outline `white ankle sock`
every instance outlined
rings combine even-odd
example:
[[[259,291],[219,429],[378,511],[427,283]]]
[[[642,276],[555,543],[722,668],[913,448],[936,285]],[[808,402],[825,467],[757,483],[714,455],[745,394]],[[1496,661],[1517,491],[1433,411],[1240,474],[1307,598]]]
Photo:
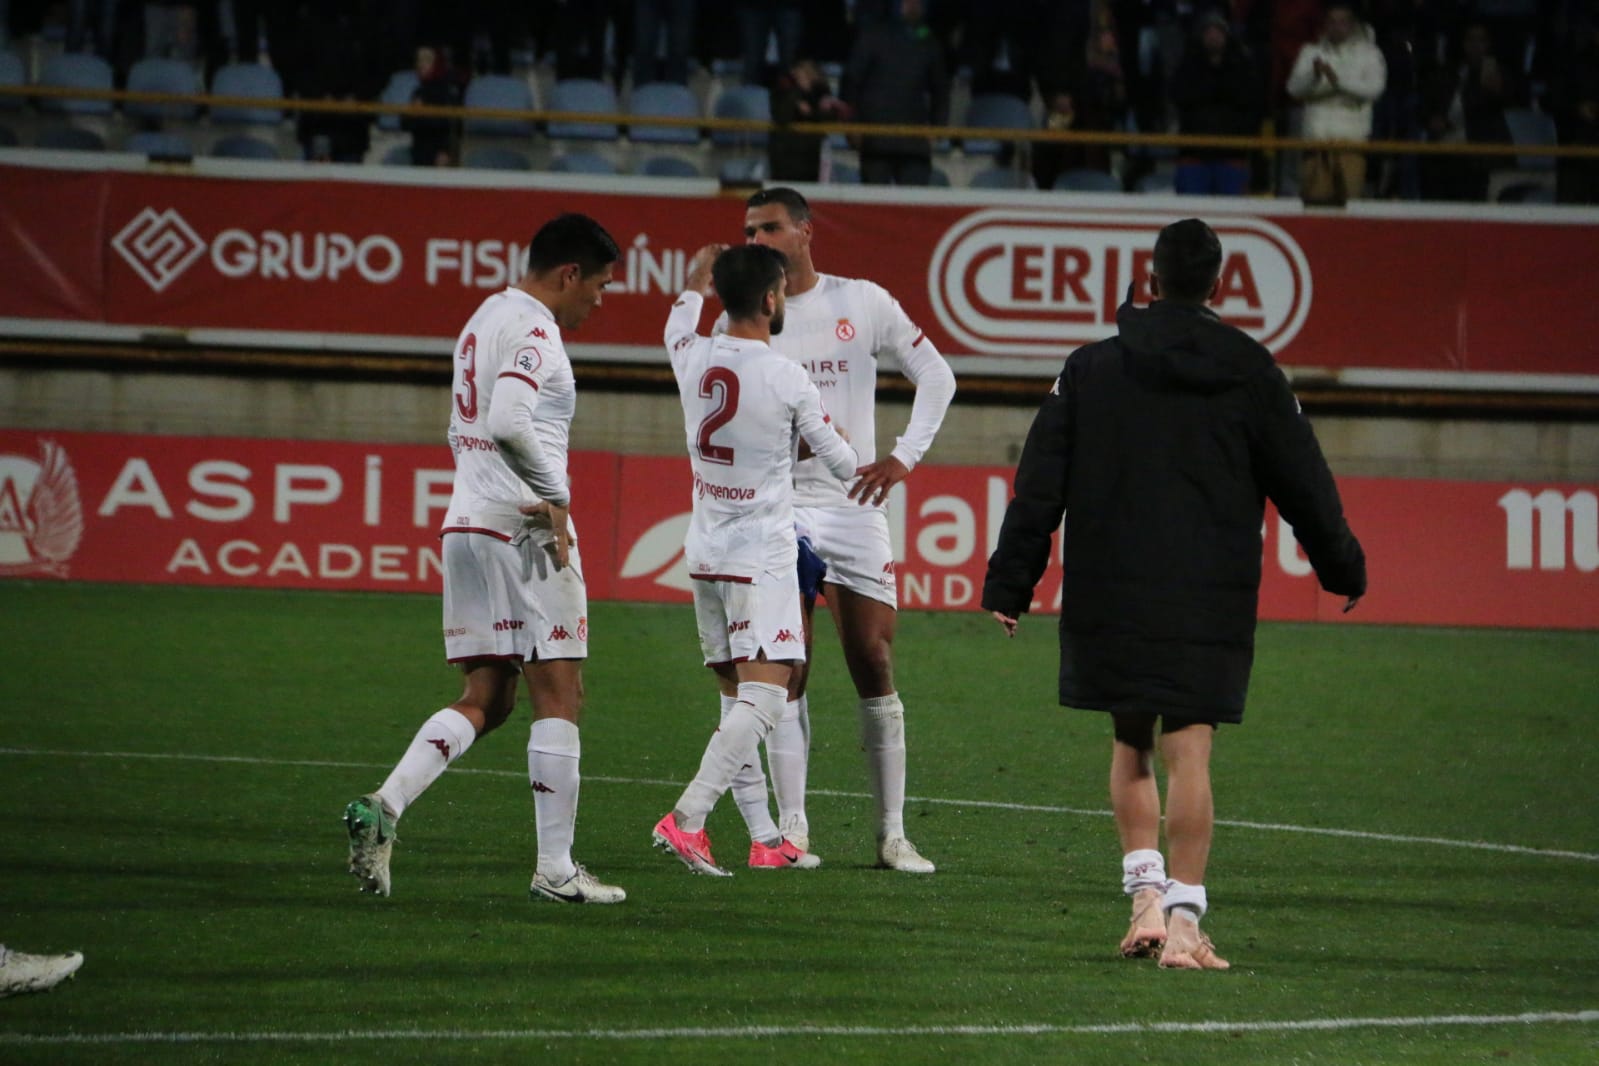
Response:
[[[878,838],[904,837],[903,815],[906,769],[906,752],[904,726],[904,708],[896,692],[885,696],[859,700],[858,706],[863,747],[865,751],[874,794],[878,809]]]
[[[1167,878],[1162,854],[1156,849],[1138,849],[1125,854],[1122,863],[1124,893],[1130,896],[1150,887],[1165,892],[1167,885]]]
[[[397,817],[429,787],[449,765],[461,757],[476,739],[476,732],[470,721],[453,708],[444,708],[432,715],[419,730],[399,762],[378,791],[380,799]]]
[[[528,748],[529,779],[534,799],[538,848],[537,871],[558,884],[576,872],[571,855],[580,786],[580,733],[576,724],[561,718],[544,718],[533,721]]]
[[[774,843],[781,835],[771,816],[768,800],[767,779],[761,767],[759,747],[750,760],[741,766],[732,779],[730,791],[749,831],[752,841]],[[725,721],[737,702],[737,697],[722,695],[721,700],[721,720]]]
[[[707,745],[698,772],[675,805],[679,828],[692,834],[703,828],[707,816],[716,803],[727,790],[740,767],[758,756],[757,746],[769,732],[781,713],[785,692],[780,686],[754,682],[742,682],[736,703]]]
[[[1205,886],[1182,883],[1174,880],[1169,882],[1162,906],[1169,916],[1172,912],[1182,913],[1197,923],[1209,909]]]
[[[788,826],[793,822],[808,828],[805,809],[805,798],[810,742],[810,730],[807,698],[802,695],[798,700],[786,701],[782,716],[767,739],[766,744],[773,791],[776,797],[780,825]]]

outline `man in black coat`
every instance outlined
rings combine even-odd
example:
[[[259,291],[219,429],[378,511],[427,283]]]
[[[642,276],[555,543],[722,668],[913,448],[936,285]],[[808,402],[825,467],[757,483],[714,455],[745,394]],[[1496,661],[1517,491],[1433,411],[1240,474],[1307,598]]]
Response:
[[[843,97],[863,123],[942,126],[948,124],[950,88],[941,46],[923,20],[924,0],[899,0],[900,19],[863,32],[856,43],[844,76]],[[926,185],[930,184],[932,144],[928,138],[868,135],[860,138],[861,178],[867,184]]]
[[[1192,218],[1163,228],[1155,245],[1150,308],[1121,307],[1117,335],[1072,353],[1031,426],[981,602],[1012,635],[1047,564],[1052,533],[1064,524],[1059,696],[1063,705],[1110,712],[1115,723],[1110,795],[1123,849],[1124,890],[1133,900],[1133,923],[1120,948],[1126,956],[1159,955],[1162,967],[1227,969],[1197,925],[1206,909],[1204,876],[1214,822],[1208,763],[1216,724],[1241,722],[1252,661],[1261,568],[1264,498],[1270,497],[1293,530],[1325,588],[1355,603],[1366,589],[1364,552],[1347,525],[1332,474],[1283,374],[1265,348],[1209,311],[1222,263],[1220,243],[1206,223]],[[1171,879],[1159,849],[1160,798],[1152,767],[1158,720],[1160,752],[1168,774],[1166,824]]]

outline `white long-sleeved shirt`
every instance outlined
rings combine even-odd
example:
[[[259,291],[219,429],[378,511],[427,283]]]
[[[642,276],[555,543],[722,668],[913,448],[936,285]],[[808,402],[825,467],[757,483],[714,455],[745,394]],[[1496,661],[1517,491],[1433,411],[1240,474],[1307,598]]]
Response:
[[[1367,140],[1371,133],[1373,104],[1384,90],[1386,83],[1386,64],[1381,52],[1372,39],[1369,27],[1360,26],[1342,45],[1334,45],[1324,38],[1304,45],[1299,52],[1287,82],[1288,93],[1304,105],[1304,136],[1309,139]],[[1337,76],[1337,87],[1314,68],[1317,58],[1327,64]]]
[[[916,387],[909,423],[890,453],[911,470],[930,448],[955,393],[955,376],[949,365],[888,291],[873,282],[819,273],[817,284],[805,293],[787,296],[783,332],[772,340],[775,348],[804,367],[820,392],[829,414],[854,445],[863,465],[877,460],[875,394],[879,356],[893,354],[904,374]],[[847,498],[847,481],[833,476],[820,462],[810,459],[795,465],[795,503],[802,506],[858,506]],[[724,328],[725,314],[716,328]]]
[[[746,581],[765,573],[793,567],[796,556],[793,507],[793,471],[799,440],[804,439],[830,477],[840,481],[851,476],[859,464],[856,450],[832,429],[819,391],[799,366],[765,343],[722,335],[706,337],[696,333],[704,298],[688,291],[673,304],[664,338],[679,387],[687,445],[693,471],[693,511],[684,549],[691,578]]]
[[[576,400],[573,372],[554,316],[544,304],[523,290],[512,286],[487,298],[465,325],[455,347],[452,403],[448,437],[456,462],[454,488],[442,531],[475,531],[511,539],[523,528],[522,505],[543,500],[565,506],[569,503],[567,462],[570,431]]]

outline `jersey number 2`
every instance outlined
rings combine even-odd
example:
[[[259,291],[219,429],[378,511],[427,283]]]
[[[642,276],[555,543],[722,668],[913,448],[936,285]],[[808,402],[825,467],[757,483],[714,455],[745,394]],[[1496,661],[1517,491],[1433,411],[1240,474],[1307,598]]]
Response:
[[[719,398],[718,404],[701,422],[697,436],[697,448],[702,459],[707,462],[723,465],[733,465],[735,451],[734,447],[712,443],[712,435],[733,419],[738,410],[740,391],[740,382],[735,372],[727,367],[712,367],[705,372],[699,385],[699,397],[707,399]]]
[[[462,419],[467,422],[475,421],[478,414],[478,397],[475,379],[475,334],[470,333],[464,338],[458,358],[463,364],[459,381],[459,387],[454,396],[457,409]]]

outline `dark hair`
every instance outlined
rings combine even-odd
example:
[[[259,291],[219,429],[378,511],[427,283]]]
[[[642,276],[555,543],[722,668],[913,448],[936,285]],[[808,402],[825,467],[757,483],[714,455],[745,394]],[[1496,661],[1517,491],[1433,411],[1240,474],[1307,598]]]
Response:
[[[766,206],[770,204],[778,204],[784,207],[792,221],[801,222],[811,219],[811,213],[807,200],[796,190],[789,187],[770,187],[758,191],[750,196],[746,202],[746,208],[754,208]]]
[[[539,229],[530,242],[528,253],[528,273],[536,275],[568,263],[577,263],[584,278],[595,274],[620,258],[618,246],[609,233],[594,219],[578,213],[566,213],[548,221]]]
[[[787,259],[780,251],[762,245],[746,244],[731,247],[719,254],[713,264],[713,284],[731,320],[748,320],[759,314],[764,295],[780,286],[787,267]]]
[[[1170,224],[1161,230],[1154,248],[1153,267],[1163,298],[1192,303],[1203,303],[1221,272],[1221,245],[1213,230],[1200,219],[1190,218]]]

